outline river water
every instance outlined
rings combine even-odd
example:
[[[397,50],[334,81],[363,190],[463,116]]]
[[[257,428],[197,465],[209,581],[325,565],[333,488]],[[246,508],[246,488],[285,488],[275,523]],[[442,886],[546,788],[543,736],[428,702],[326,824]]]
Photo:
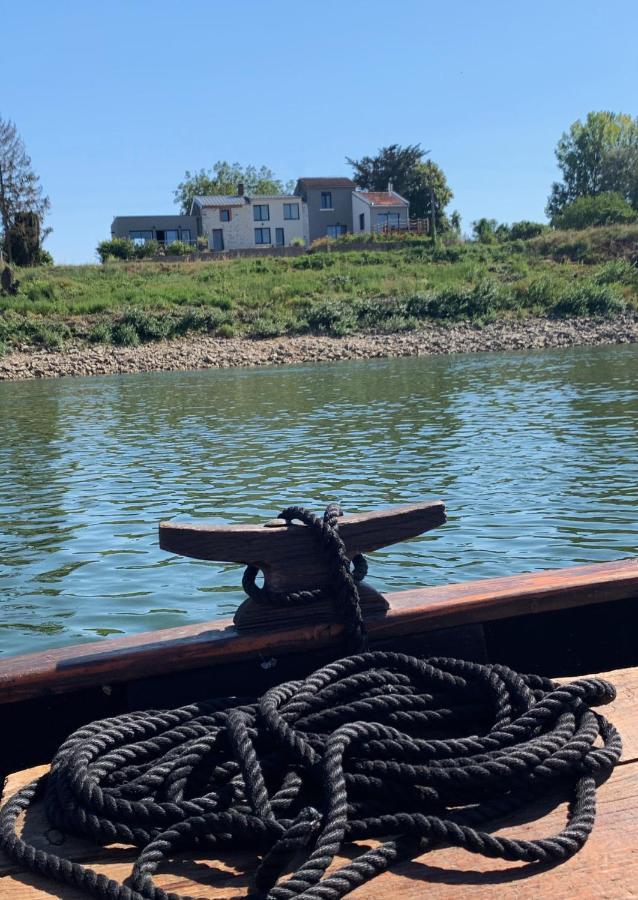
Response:
[[[0,384],[0,654],[5,656],[229,615],[242,598],[240,567],[182,559],[158,550],[157,523],[163,519],[260,522],[294,501],[319,511],[334,498],[351,512],[431,498],[445,499],[450,521],[441,530],[370,556],[370,580],[377,588],[394,590],[638,555],[638,349],[625,346],[541,352],[461,355],[278,368],[172,373]]]

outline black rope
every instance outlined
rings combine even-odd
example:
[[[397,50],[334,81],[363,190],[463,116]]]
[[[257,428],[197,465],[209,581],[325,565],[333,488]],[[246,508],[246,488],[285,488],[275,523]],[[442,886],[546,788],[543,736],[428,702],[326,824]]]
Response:
[[[445,844],[512,861],[551,863],[567,859],[583,846],[594,824],[597,782],[607,776],[621,755],[621,739],[613,726],[589,707],[607,703],[615,697],[614,688],[601,678],[585,678],[562,686],[535,675],[522,676],[505,667],[377,651],[347,657],[322,668],[308,678],[274,687],[257,700],[227,698],[202,702],[174,710],[131,713],[87,725],[69,737],[56,754],[50,773],[14,794],[0,813],[0,846],[20,866],[110,900],[179,900],[155,885],[154,874],[173,856],[204,845],[218,858],[226,847],[258,853],[252,896],[279,900],[336,900],[394,864]],[[16,832],[17,817],[42,795],[51,829],[86,836],[101,844],[121,842],[140,848],[132,875],[126,885],[26,842]],[[489,833],[495,820],[536,800],[559,802],[564,796],[570,801],[567,823],[560,833],[538,840],[521,840]],[[326,870],[348,841],[384,840],[328,875]],[[300,854],[303,860],[290,877],[281,877]]]
[[[368,568],[364,555],[358,554],[350,561],[343,541],[339,534],[338,518],[343,514],[338,504],[333,503],[328,505],[322,518],[302,506],[290,506],[283,510],[278,517],[288,522],[299,521],[309,527],[319,550],[325,557],[331,569],[332,583],[330,588],[287,592],[274,592],[265,587],[259,587],[255,582],[260,569],[256,566],[247,566],[242,579],[242,586],[247,595],[259,603],[277,606],[295,606],[312,604],[323,599],[329,599],[332,603],[336,613],[345,623],[345,637],[346,649],[351,652],[366,649],[366,632],[361,610],[358,585],[367,574]]]

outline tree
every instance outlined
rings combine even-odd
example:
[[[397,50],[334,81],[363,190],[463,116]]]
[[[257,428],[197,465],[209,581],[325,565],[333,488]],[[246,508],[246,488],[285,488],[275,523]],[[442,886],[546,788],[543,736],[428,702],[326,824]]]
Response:
[[[497,239],[497,232],[498,224],[496,220],[483,217],[480,219],[472,222],[473,235],[474,239],[480,243],[488,244],[495,243]]]
[[[538,236],[549,227],[544,224],[526,220],[512,223],[509,234],[510,240],[526,240]]]
[[[174,193],[175,202],[180,206],[183,214],[189,214],[192,200],[194,196],[223,195],[236,195],[238,184],[243,184],[246,195],[293,193],[294,182],[283,183],[275,177],[274,173],[266,166],[257,167],[250,165],[244,168],[238,163],[230,163],[226,161],[218,161],[211,170],[201,169],[197,172],[186,171],[184,179],[177,187]]]
[[[418,218],[430,218],[432,211],[432,195],[434,199],[435,224],[438,230],[449,230],[451,226],[445,214],[445,208],[453,197],[453,193],[449,187],[442,169],[432,161],[422,162],[426,153],[419,144],[403,146],[394,144],[380,149],[375,157],[365,156],[358,160],[346,158],[348,163],[354,170],[354,180],[357,186],[366,190],[379,191],[387,190],[389,181],[393,183],[393,189],[410,202],[410,216]]]
[[[567,205],[584,196],[595,196],[602,193],[617,192],[638,210],[638,118],[634,119],[628,115],[603,111],[589,113],[584,123],[579,120],[573,123],[568,133],[564,133],[558,143],[555,153],[564,181],[553,183],[546,211],[554,225],[554,219]]]
[[[554,216],[554,223],[556,227],[564,229],[582,229],[590,227],[635,222],[638,218],[638,213],[620,194],[608,192],[592,196],[580,197],[565,207],[561,213]]]
[[[0,225],[2,236],[0,246],[4,247],[9,263],[12,259],[12,242],[9,237],[16,223],[16,218],[23,212],[37,215],[40,225],[40,243],[49,231],[41,227],[45,215],[50,205],[49,199],[43,194],[38,177],[33,170],[31,160],[26,151],[24,143],[17,131],[15,124],[9,120],[4,120],[0,115]]]

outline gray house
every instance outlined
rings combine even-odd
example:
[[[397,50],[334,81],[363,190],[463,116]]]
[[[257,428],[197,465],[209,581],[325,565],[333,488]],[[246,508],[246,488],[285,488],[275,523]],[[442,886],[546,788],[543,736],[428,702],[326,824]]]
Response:
[[[119,216],[115,217],[111,226],[111,237],[127,238],[139,244],[152,240],[166,246],[177,240],[187,243],[195,244],[198,233],[198,218],[194,216],[182,215],[159,215],[155,216]]]
[[[356,187],[350,178],[299,178],[294,193],[307,203],[310,242],[325,236],[334,237],[353,231],[352,194]]]

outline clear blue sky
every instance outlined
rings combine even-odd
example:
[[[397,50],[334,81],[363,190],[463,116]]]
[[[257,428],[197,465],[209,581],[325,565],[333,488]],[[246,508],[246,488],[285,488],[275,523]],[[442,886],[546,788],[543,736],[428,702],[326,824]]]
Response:
[[[360,157],[390,143],[421,143],[444,169],[455,195],[450,208],[461,211],[465,231],[481,215],[502,220],[541,219],[550,185],[557,175],[552,151],[562,131],[590,110],[604,109],[638,114],[637,0],[506,0],[459,0],[445,4],[428,0],[326,0],[198,2],[131,0],[33,0],[29,4],[3,3],[0,114],[16,122],[51,201],[49,248],[59,262],[94,262],[96,242],[109,235],[113,215],[176,212],[172,192],[186,170],[212,166],[218,159],[268,165],[283,180],[305,175],[348,175],[346,156]]]

